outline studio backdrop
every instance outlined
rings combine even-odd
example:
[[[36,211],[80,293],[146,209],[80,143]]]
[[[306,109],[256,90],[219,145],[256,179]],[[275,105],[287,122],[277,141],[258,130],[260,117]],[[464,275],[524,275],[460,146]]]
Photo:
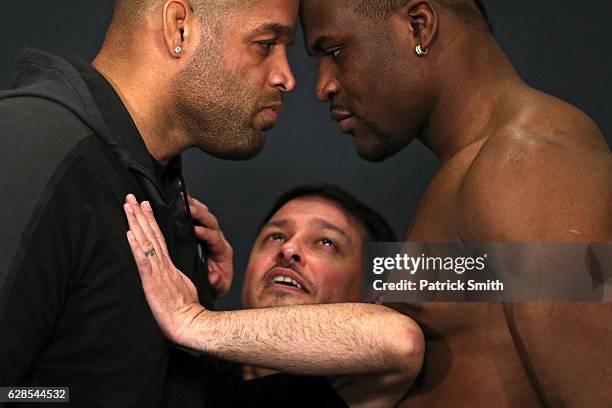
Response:
[[[394,227],[398,236],[403,237],[421,197],[438,164],[436,157],[418,142],[383,163],[367,163],[357,158],[351,137],[340,133],[336,124],[329,119],[328,105],[320,104],[315,97],[316,65],[307,55],[299,32],[289,57],[298,84],[296,90],[285,98],[285,108],[276,127],[268,133],[265,151],[249,162],[221,161],[194,149],[183,154],[188,191],[206,203],[217,216],[228,239],[234,247],[236,272],[233,290],[218,304],[222,308],[238,308],[243,273],[258,226],[278,195],[284,191],[303,183],[322,182],[337,183],[381,212]],[[540,0],[528,1],[485,0],[496,37],[524,80],[532,86],[576,105],[595,120],[610,145],[612,130],[612,80],[609,75],[612,64],[612,30],[609,19],[612,14],[612,3],[608,0]],[[112,12],[113,0],[64,1],[54,0],[3,0],[0,20],[0,88],[9,88],[14,72],[14,62],[19,50],[25,46],[39,48],[61,56],[76,54],[88,60],[94,57],[101,43]]]

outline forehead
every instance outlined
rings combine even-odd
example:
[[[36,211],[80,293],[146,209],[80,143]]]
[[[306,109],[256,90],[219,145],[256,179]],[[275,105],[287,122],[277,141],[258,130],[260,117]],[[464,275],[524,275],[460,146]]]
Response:
[[[322,36],[328,37],[353,36],[367,36],[372,33],[380,30],[380,21],[369,18],[353,9],[351,0],[334,1],[324,0],[302,0],[300,11],[301,20],[307,44],[311,44],[316,41]]]
[[[306,228],[310,225],[321,225],[319,224],[310,224],[309,221],[318,219],[334,225],[353,237],[357,237],[356,241],[360,241],[360,237],[363,235],[361,226],[343,207],[331,200],[325,198],[314,196],[307,196],[294,199],[288,202],[279,209],[272,217],[269,222],[280,220],[284,220],[293,221],[298,228]]]
[[[232,30],[249,31],[256,29],[263,25],[273,26],[273,25],[295,28],[299,7],[299,0],[260,0],[258,1],[246,1],[242,2],[231,11],[226,21],[227,27]]]
[[[338,21],[345,13],[355,14],[348,1],[302,0],[300,4],[300,13],[302,18],[311,25],[319,24],[326,26]]]

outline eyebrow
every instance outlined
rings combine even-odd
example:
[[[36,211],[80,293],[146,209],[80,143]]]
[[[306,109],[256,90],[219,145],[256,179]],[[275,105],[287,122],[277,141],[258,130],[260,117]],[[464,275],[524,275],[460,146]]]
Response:
[[[286,37],[290,39],[290,43],[293,43],[295,32],[294,28],[280,23],[265,23],[254,29],[252,33],[253,35],[257,35],[264,34],[272,32],[279,37]]]
[[[313,225],[321,227],[328,230],[334,231],[343,236],[350,243],[352,243],[352,239],[350,235],[342,229],[339,227],[327,221],[320,218],[315,218],[308,223],[311,225]]]
[[[312,46],[312,51],[309,49],[307,49],[307,53],[310,57],[314,57],[314,53],[319,53],[323,51],[323,44],[333,39],[329,36],[319,36],[314,42]]]
[[[267,228],[274,227],[280,228],[288,226],[290,224],[294,223],[293,221],[285,219],[280,219],[282,220],[277,220],[271,221],[265,224],[262,228],[262,230]]]

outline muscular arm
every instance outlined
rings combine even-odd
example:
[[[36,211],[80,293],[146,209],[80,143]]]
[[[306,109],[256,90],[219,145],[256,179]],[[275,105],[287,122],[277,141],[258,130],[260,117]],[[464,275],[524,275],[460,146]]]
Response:
[[[546,139],[528,139],[521,142],[514,140],[484,147],[465,180],[459,201],[463,222],[460,235],[465,241],[488,242],[612,242],[612,161],[609,151],[603,144],[581,145],[569,145]],[[607,392],[583,392],[601,389],[601,379],[609,377],[612,364],[609,334],[612,327],[612,310],[609,303],[524,303],[509,305],[508,325],[528,376],[542,399],[551,405],[584,406],[606,405]]]
[[[386,406],[398,401],[410,385],[420,369],[423,356],[423,335],[413,320],[382,306],[365,304],[344,304],[306,305],[227,312],[208,311],[198,304],[195,288],[187,278],[175,268],[167,254],[162,236],[146,203],[141,207],[132,203],[125,206],[131,231],[127,235],[140,272],[144,290],[154,315],[165,335],[174,342],[225,359],[239,363],[270,368],[289,373],[316,375],[348,375],[355,379],[354,385],[340,392],[352,405],[359,406],[381,402]],[[368,389],[368,393],[355,390],[357,384]],[[145,251],[155,249],[155,255],[145,256]],[[372,381],[358,381],[372,376]]]
[[[606,378],[610,378],[612,364],[610,332],[612,328],[612,303],[556,303],[525,303],[508,305],[512,310],[509,324],[515,331],[515,342],[536,390],[550,406],[580,407],[585,406],[607,406],[610,401],[610,391],[604,391]],[[591,393],[584,390],[596,390]]]
[[[464,241],[479,242],[612,242],[612,157],[605,144],[575,145],[549,138],[514,137],[510,138],[493,137],[483,147],[465,178],[458,199],[460,218],[459,234]]]

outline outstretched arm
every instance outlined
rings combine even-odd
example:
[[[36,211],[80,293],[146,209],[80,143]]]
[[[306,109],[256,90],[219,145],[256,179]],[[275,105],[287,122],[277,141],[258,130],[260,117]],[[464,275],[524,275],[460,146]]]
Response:
[[[376,401],[384,406],[393,404],[401,398],[420,370],[424,348],[422,334],[415,322],[407,317],[382,306],[367,304],[342,304],[306,305],[226,312],[209,311],[199,304],[195,287],[173,264],[169,256],[161,233],[148,203],[138,204],[129,199],[125,207],[130,227],[128,239],[138,266],[146,296],[155,317],[165,335],[172,341],[184,346],[199,350],[214,356],[239,363],[267,367],[283,372],[314,375],[347,375],[356,380],[354,389],[340,390],[341,395],[352,405],[372,404]],[[370,386],[369,392],[364,392],[363,386]]]

